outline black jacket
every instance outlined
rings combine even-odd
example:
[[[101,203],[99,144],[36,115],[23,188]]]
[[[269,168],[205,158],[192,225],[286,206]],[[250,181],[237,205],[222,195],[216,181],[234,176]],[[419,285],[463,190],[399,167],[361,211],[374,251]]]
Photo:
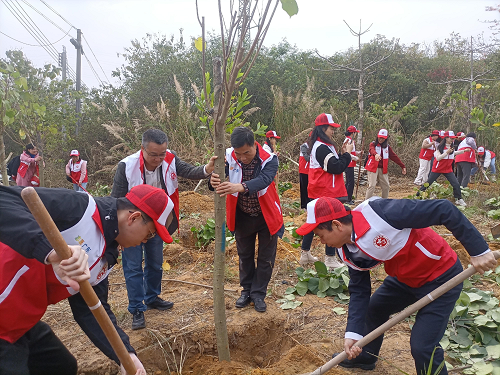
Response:
[[[0,186],[0,241],[27,258],[34,258],[43,263],[52,248],[36,221],[20,196],[23,187],[8,187]],[[87,194],[67,189],[59,189],[37,188],[37,192],[59,230],[63,231],[77,224],[83,215],[87,207],[89,198]],[[68,298],[75,319],[87,335],[98,348],[111,359],[118,363],[118,359],[90,310],[79,293]],[[105,255],[109,268],[116,264],[118,255],[118,243],[114,240],[118,234],[118,224],[116,204],[116,198],[106,197],[96,197],[95,199],[102,223],[106,244]],[[93,287],[118,332],[128,351],[134,353],[135,351],[130,344],[128,336],[117,326],[116,319],[107,302],[108,292],[108,281],[106,277],[105,279]]]

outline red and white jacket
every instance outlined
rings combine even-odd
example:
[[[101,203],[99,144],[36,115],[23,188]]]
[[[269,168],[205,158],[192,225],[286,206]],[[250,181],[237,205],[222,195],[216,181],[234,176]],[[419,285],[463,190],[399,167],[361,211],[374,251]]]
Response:
[[[308,174],[309,168],[309,162],[305,159],[302,151],[300,151],[299,160],[299,173],[302,174]],[[307,145],[307,142],[303,144],[303,145]]]
[[[352,247],[352,253],[360,251],[367,257],[376,261],[373,266],[365,269],[356,266],[344,252],[343,248],[337,249],[341,258],[350,268],[362,271],[370,269],[383,262],[387,274],[397,278],[401,282],[413,288],[417,288],[438,277],[452,266],[456,261],[457,255],[442,237],[430,228],[421,228],[417,229],[407,228],[400,230],[393,227],[381,218],[372,208],[367,200],[352,210],[353,224],[355,235],[355,243],[346,245],[348,249]]]
[[[389,150],[389,145],[386,146],[388,147],[382,148],[378,143],[375,147],[375,150],[377,154],[382,156],[383,168],[383,174],[387,174],[388,170]],[[374,173],[377,172],[377,171],[378,166],[380,162],[375,160],[375,155],[370,155],[366,164],[365,168],[366,170]]]
[[[270,185],[263,189],[257,192],[259,203],[265,220],[271,235],[275,234],[283,227],[283,220],[281,207],[279,197],[273,180]],[[229,181],[232,183],[241,183],[243,176],[242,168],[238,161],[233,148],[228,148],[226,151],[226,160],[228,164],[229,174]],[[230,231],[235,231],[235,219],[238,197],[239,193],[234,193],[226,197],[226,204],[227,226]],[[272,160],[273,156],[264,150],[256,141],[255,144],[258,149],[259,156],[261,163],[261,169],[263,170],[268,162]]]
[[[70,177],[72,178],[74,184],[75,183],[87,183],[88,181],[88,175],[86,167],[87,167],[87,161],[81,159],[77,162],[75,164],[71,158],[68,163],[67,167],[70,173]],[[83,174],[84,172],[84,177],[82,181],[80,181],[82,172]]]
[[[56,303],[68,297],[77,293],[64,282],[55,274],[51,265],[45,265],[35,259],[28,259],[4,244],[0,242],[0,257],[2,261],[0,265],[0,307],[0,338],[9,342],[14,343],[38,322],[44,314],[48,305]],[[104,255],[106,245],[101,221],[95,200],[89,195],[89,202],[85,213],[76,225],[61,232],[62,236],[69,245],[80,245],[87,253],[89,257],[88,261],[91,274],[89,281],[91,285],[97,285],[100,281],[104,280],[110,271]],[[31,293],[26,293],[27,289]]]
[[[467,162],[476,163],[475,151],[471,147],[467,142],[468,138],[466,138],[459,144],[457,152],[458,151],[466,149],[470,149],[462,154],[456,156],[455,160],[457,163],[460,162]]]
[[[355,167],[358,159],[357,154],[355,147],[355,143],[352,137],[347,136],[344,141],[343,144],[347,143],[345,142],[350,142],[353,144],[353,148],[351,154],[351,161],[348,166],[349,167]]]
[[[431,138],[433,137],[429,137],[425,139],[428,140],[431,145],[431,147],[429,148],[421,148],[419,156],[420,159],[427,160],[431,160],[433,156],[436,149],[436,142]]]
[[[310,155],[308,191],[308,198],[315,199],[321,197],[327,197],[338,198],[347,196],[347,191],[344,182],[343,173],[335,174],[328,173],[318,161],[316,157],[316,150],[322,145],[327,146],[331,152],[328,156],[339,158],[334,146],[323,142],[318,138],[313,145]],[[328,161],[325,157],[324,165],[328,165]]]
[[[448,149],[453,148],[453,144],[449,147],[445,145],[442,155],[437,150],[435,153],[435,158],[432,167],[432,172],[439,173],[448,173],[453,172],[453,161],[455,157],[454,153],[449,154],[446,152]]]
[[[161,176],[165,185],[165,191],[172,201],[174,205],[174,211],[178,220],[179,218],[179,200],[178,183],[175,159],[175,155],[167,149],[166,155],[161,165],[162,176]],[[125,173],[128,183],[128,187],[129,191],[133,187],[145,183],[145,172],[144,160],[142,150],[140,150],[135,153],[124,158],[121,162],[125,163]]]

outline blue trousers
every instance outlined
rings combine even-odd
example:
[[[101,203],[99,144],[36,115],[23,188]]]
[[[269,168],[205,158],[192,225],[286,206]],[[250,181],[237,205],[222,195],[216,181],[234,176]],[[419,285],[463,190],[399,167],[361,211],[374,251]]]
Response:
[[[415,323],[412,329],[410,341],[411,353],[414,359],[417,374],[425,374],[429,366],[431,355],[437,346],[434,355],[431,374],[434,374],[440,363],[444,361],[444,351],[439,345],[448,323],[449,317],[459,296],[462,289],[462,283],[455,287],[418,311],[416,317]],[[387,321],[392,314],[399,312],[434,290],[462,271],[462,267],[458,258],[456,263],[443,274],[434,280],[425,284],[419,288],[412,288],[405,284],[398,281],[396,277],[388,276],[371,297],[366,315],[366,334],[378,327]],[[378,355],[383,341],[383,334],[363,348],[362,357],[373,358],[369,353]],[[439,374],[447,374],[446,365]]]
[[[145,311],[147,308],[145,304],[152,303],[161,292],[162,267],[163,259],[163,240],[157,235],[141,245],[124,249],[122,253],[122,262],[129,302],[128,310],[131,314],[137,311]],[[144,272],[142,265],[144,253]]]
[[[81,187],[77,184],[73,183],[73,189],[78,192],[79,191],[84,192],[84,190],[80,188]],[[81,185],[85,190],[87,186],[87,183],[82,183]]]

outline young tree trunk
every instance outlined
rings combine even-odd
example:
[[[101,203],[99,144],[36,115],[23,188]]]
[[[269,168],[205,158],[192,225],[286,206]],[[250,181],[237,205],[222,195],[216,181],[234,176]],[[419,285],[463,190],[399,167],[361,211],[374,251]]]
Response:
[[[365,74],[363,70],[361,70],[360,74],[358,90],[358,101],[359,111],[358,128],[359,132],[357,136],[357,144],[361,144],[363,136],[364,124],[364,118],[365,114],[364,107],[364,84]]]
[[[219,361],[230,361],[230,355],[227,330],[225,308],[224,285],[225,258],[226,202],[225,198],[215,194],[215,239],[213,285],[214,283],[213,299],[214,297],[214,315],[216,336]],[[224,112],[221,107],[220,99],[222,87],[222,63],[220,58],[214,58],[213,63],[214,101],[214,113],[213,118],[218,120],[214,124],[215,141],[214,144],[214,154],[218,157],[216,160],[214,173],[218,174],[222,181],[225,177],[225,122],[226,116],[222,116],[220,112]]]
[[[7,171],[7,166],[5,162],[6,158],[5,153],[5,147],[4,142],[3,131],[0,131],[0,164],[2,179],[2,184],[5,186],[9,186]],[[1,130],[3,128],[1,127],[0,127]]]

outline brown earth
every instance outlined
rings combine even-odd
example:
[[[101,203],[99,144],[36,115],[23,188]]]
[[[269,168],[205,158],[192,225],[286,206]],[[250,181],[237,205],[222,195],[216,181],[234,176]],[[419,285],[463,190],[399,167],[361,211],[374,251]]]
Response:
[[[234,242],[226,250],[226,267],[225,276],[227,325],[232,362],[218,362],[213,312],[212,276],[213,244],[201,249],[196,248],[191,226],[198,227],[213,215],[213,197],[185,191],[180,196],[181,220],[179,242],[167,245],[164,250],[164,257],[171,269],[165,272],[161,297],[175,303],[173,310],[161,312],[156,310],[145,311],[147,329],[131,331],[131,315],[127,310],[127,295],[121,266],[117,265],[110,275],[109,302],[121,326],[128,335],[148,373],[158,375],[162,374],[289,375],[310,372],[329,360],[332,353],[342,351],[346,314],[338,315],[331,310],[336,307],[348,308],[328,297],[322,299],[310,294],[296,298],[303,304],[294,310],[282,310],[275,301],[280,298],[288,287],[296,283],[295,269],[298,265],[299,250],[293,247],[294,239],[291,235],[291,228],[296,228],[306,219],[303,210],[290,208],[283,211],[291,216],[283,218],[287,229],[285,235],[289,242],[279,240],[275,270],[269,285],[268,309],[267,313],[257,313],[252,306],[238,310],[233,305],[239,295],[238,258]],[[65,301],[49,307],[44,318],[79,361],[79,374],[119,374],[119,367],[102,354],[90,341],[74,321],[68,303]],[[403,321],[386,333],[381,353],[382,359],[371,375],[400,374],[398,368],[410,374],[415,373],[409,345],[410,329],[409,322]],[[392,181],[390,198],[403,198],[415,192],[408,178]],[[463,264],[467,264],[468,256],[458,241],[454,239],[444,227],[437,227],[437,232],[442,234],[458,254]],[[292,203],[299,200],[298,185],[294,184],[294,188],[284,193],[282,201],[284,207],[293,207]],[[483,234],[495,222],[479,215],[472,220]],[[378,268],[372,272],[373,288],[378,287],[385,276],[384,268]],[[347,370],[336,368],[326,373],[331,375],[352,374],[365,374],[363,370]],[[323,247],[315,237],[312,250],[314,255],[323,258]],[[481,286],[500,296],[498,287],[486,281]],[[497,188],[490,191],[489,197],[500,195]],[[361,186],[358,196],[364,196],[366,187]],[[500,248],[497,244],[491,244],[492,249]],[[192,285],[187,283],[198,283],[206,286]]]

